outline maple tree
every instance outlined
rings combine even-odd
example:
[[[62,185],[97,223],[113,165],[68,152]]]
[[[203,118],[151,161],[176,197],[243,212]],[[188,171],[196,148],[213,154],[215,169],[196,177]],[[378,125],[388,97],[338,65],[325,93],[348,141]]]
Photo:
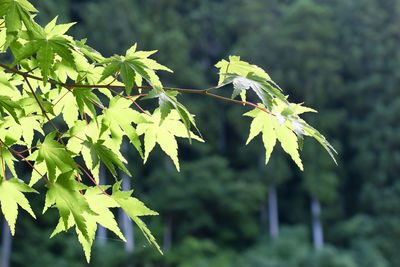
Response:
[[[192,114],[177,98],[182,94],[191,94],[208,97],[253,108],[243,114],[253,118],[247,143],[261,133],[266,152],[266,164],[277,141],[302,171],[303,166],[300,156],[304,135],[313,138],[323,146],[334,159],[335,150],[320,133],[299,116],[303,113],[316,111],[299,104],[290,103],[283,91],[263,69],[243,61],[237,56],[232,56],[215,64],[219,72],[219,82],[215,87],[204,89],[191,89],[164,87],[156,71],[173,72],[149,57],[157,51],[139,51],[136,44],[127,50],[125,56],[117,55],[107,58],[86,44],[85,40],[77,40],[66,34],[74,24],[57,24],[57,17],[43,27],[35,22],[36,8],[26,0],[0,0],[0,53],[11,56],[12,62],[0,63],[0,199],[1,209],[14,235],[18,212],[18,206],[35,217],[25,193],[38,193],[33,187],[43,178],[47,187],[43,213],[52,207],[58,210],[60,219],[52,235],[74,228],[88,260],[98,224],[110,230],[125,241],[111,210],[120,208],[131,218],[142,231],[145,237],[162,253],[155,239],[140,217],[158,214],[132,195],[133,191],[120,191],[121,183],[117,176],[117,169],[131,175],[126,166],[127,161],[120,150],[125,136],[145,163],[154,147],[158,144],[171,159],[179,172],[179,162],[177,137],[204,142]],[[24,162],[33,169],[29,184],[18,178],[14,165],[16,160]],[[99,164],[104,165],[115,179],[114,185],[99,185]],[[145,101],[158,101],[158,107],[147,110],[141,105]],[[218,93],[226,90],[233,84],[233,92],[230,98]],[[259,100],[253,103],[247,100],[249,94]]]

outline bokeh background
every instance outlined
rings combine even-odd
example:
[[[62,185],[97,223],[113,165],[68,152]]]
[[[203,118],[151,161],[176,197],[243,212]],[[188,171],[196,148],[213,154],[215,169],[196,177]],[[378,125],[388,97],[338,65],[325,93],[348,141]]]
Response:
[[[41,12],[37,18],[44,24],[58,14],[61,22],[78,21],[70,33],[76,38],[88,38],[88,43],[106,55],[123,52],[136,41],[143,50],[158,49],[157,60],[173,69],[176,73],[162,76],[165,85],[194,88],[206,88],[217,83],[217,72],[213,65],[222,58],[235,54],[266,69],[295,102],[304,102],[320,111],[306,118],[324,133],[339,152],[337,167],[317,144],[306,141],[302,155],[306,169],[302,174],[278,148],[267,167],[264,163],[264,151],[260,138],[248,146],[244,146],[250,121],[241,115],[246,109],[202,97],[185,96],[181,99],[196,116],[197,122],[207,142],[203,144],[180,143],[181,172],[177,173],[169,159],[159,150],[152,154],[148,164],[143,166],[135,152],[128,152],[134,178],[125,182],[125,187],[133,186],[136,195],[150,207],[160,212],[160,217],[145,219],[166,253],[163,257],[147,243],[131,222],[120,214],[119,219],[128,238],[128,243],[120,242],[111,233],[99,230],[90,266],[105,267],[388,267],[400,266],[400,97],[400,0],[115,0],[43,0],[34,2]],[[69,233],[48,239],[57,220],[56,213],[49,213],[35,221],[24,215],[18,219],[17,234],[11,239],[3,225],[1,249],[4,263],[10,255],[11,267],[40,267],[44,266],[71,267],[86,266],[83,254],[74,234]],[[44,204],[33,196],[34,209],[39,212]],[[104,183],[108,179],[104,172]]]

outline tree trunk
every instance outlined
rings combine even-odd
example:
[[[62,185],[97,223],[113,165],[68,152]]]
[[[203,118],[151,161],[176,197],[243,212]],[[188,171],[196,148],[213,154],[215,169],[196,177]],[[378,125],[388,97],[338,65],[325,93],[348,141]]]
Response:
[[[96,239],[98,244],[103,246],[104,245],[106,244],[107,240],[107,232],[106,228],[100,225],[98,225],[98,227],[96,235]],[[99,180],[99,184],[104,186],[106,178],[105,173],[105,167],[101,165],[100,167]]]
[[[120,222],[123,233],[126,238],[125,248],[126,252],[130,253],[134,251],[135,246],[134,233],[133,225],[131,220],[121,209],[120,212]],[[130,178],[128,175],[124,174],[122,176],[122,187],[123,191],[127,191],[131,189],[131,185]]]
[[[170,214],[168,214],[166,218],[166,221],[164,227],[164,228],[163,247],[164,251],[168,251],[171,249],[172,243],[172,232],[173,222],[172,215]]]
[[[165,219],[163,235],[163,250],[166,251],[170,250],[172,245],[172,236],[173,222],[171,213],[169,211],[165,212],[167,213]],[[170,171],[174,171],[174,167],[171,161],[167,158],[165,158],[165,166],[166,170]]]
[[[270,238],[274,240],[278,238],[279,234],[279,222],[278,207],[278,203],[276,189],[275,185],[271,184],[269,187],[268,196],[268,204],[269,222],[269,226]]]
[[[311,201],[311,205],[312,225],[312,234],[314,246],[315,249],[318,250],[322,249],[324,244],[323,235],[323,230],[321,221],[320,216],[321,218],[321,208],[320,203],[318,199],[314,197],[312,197]]]
[[[265,224],[266,217],[268,217],[269,234],[271,239],[274,240],[279,237],[279,220],[278,201],[276,189],[276,185],[274,184],[273,180],[269,180],[268,193],[268,203],[263,203],[261,207],[261,216],[262,224],[266,225]],[[259,158],[259,163],[260,169],[265,168],[265,155],[261,154]]]
[[[122,209],[119,209],[118,218],[121,229],[126,239],[125,248],[126,253],[131,254],[132,254],[135,248],[135,242],[133,225],[132,221],[125,213]],[[127,191],[131,190],[131,179],[126,173],[122,172],[119,173],[121,173],[122,183],[122,189],[123,191]],[[127,144],[125,141],[122,145],[122,149],[121,150],[123,154],[127,154]],[[131,260],[129,260],[127,267],[132,267],[136,264],[134,264],[134,259],[130,257]]]
[[[9,267],[10,265],[10,258],[12,250],[12,238],[10,230],[6,220],[3,221],[2,238],[2,246],[0,267]]]
[[[132,222],[130,218],[120,209],[119,214],[119,219],[122,230],[123,233],[126,239],[125,247],[125,251],[129,253],[133,253],[135,246],[134,235],[134,231]],[[122,189],[123,191],[127,191],[131,190],[131,178],[126,174],[122,172],[121,171],[122,183]],[[125,155],[128,151],[127,143],[123,142],[121,151]]]

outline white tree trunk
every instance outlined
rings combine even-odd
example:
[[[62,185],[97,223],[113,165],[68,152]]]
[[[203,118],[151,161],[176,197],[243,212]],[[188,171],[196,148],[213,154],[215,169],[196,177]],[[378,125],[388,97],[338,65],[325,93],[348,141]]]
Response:
[[[135,247],[134,232],[133,225],[131,220],[120,208],[119,213],[119,220],[121,227],[123,233],[126,239],[125,247],[125,251],[129,253],[133,252]],[[131,178],[125,173],[121,172],[122,182],[122,189],[123,191],[127,191],[131,190]],[[127,143],[123,141],[122,148],[122,153],[125,154],[127,153]]]
[[[173,218],[171,213],[169,212],[167,212],[165,216],[164,228],[163,235],[163,250],[166,251],[170,250],[172,246],[173,225]],[[171,160],[166,157],[164,162],[165,164],[165,168],[169,171],[174,171],[174,167],[171,161]]]
[[[133,225],[131,220],[121,209],[120,212],[120,216],[119,216],[121,228],[124,235],[126,239],[125,248],[126,252],[130,253],[134,251],[135,246],[134,233]],[[122,187],[123,191],[127,191],[131,189],[131,185],[130,178],[128,175],[124,174],[122,179]]]
[[[100,245],[105,245],[107,241],[107,232],[106,228],[100,225],[98,225],[96,236],[97,243]],[[99,184],[104,186],[106,178],[105,173],[105,168],[102,164],[100,167],[99,180]]]
[[[10,259],[12,248],[12,238],[11,234],[10,229],[6,221],[4,219],[2,233],[1,256],[0,267],[9,267],[10,265]]]
[[[277,196],[276,189],[275,185],[271,184],[269,187],[268,196],[268,203],[269,223],[269,227],[270,237],[274,240],[278,238],[279,234],[279,222],[278,205],[278,201]]]
[[[168,251],[171,249],[172,245],[172,232],[173,222],[172,217],[169,213],[166,218],[166,221],[164,227],[163,246],[164,251]]]
[[[324,245],[323,229],[320,217],[321,217],[321,207],[320,203],[318,199],[314,197],[312,197],[311,201],[311,205],[312,225],[312,234],[314,246],[315,249],[318,250],[322,249]]]

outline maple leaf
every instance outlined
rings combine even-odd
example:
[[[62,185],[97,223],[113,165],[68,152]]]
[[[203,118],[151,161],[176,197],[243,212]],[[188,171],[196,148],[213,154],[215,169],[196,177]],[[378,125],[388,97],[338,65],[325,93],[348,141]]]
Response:
[[[38,193],[36,191],[18,179],[14,178],[9,180],[5,180],[4,177],[0,182],[0,200],[1,208],[2,212],[10,227],[12,235],[16,234],[15,233],[15,226],[18,214],[18,206],[28,212],[32,217],[36,218],[32,210],[28,201],[23,193],[33,192]]]
[[[259,109],[255,109],[243,115],[248,116],[254,118],[251,124],[249,136],[246,143],[247,144],[256,136],[262,133],[262,138],[266,152],[266,163],[268,163],[271,154],[278,139],[283,149],[286,153],[290,155],[293,160],[302,171],[303,169],[303,165],[298,151],[299,149],[298,140],[296,135],[287,123],[281,123],[277,117]]]
[[[73,223],[86,239],[89,239],[89,236],[87,226],[87,222],[84,213],[95,215],[98,215],[91,210],[87,201],[83,195],[78,191],[85,189],[85,186],[74,179],[72,171],[59,175],[55,182],[49,182],[47,185],[48,189],[43,213],[45,213],[47,209],[54,205],[57,208],[65,230],[69,229],[68,224],[69,217],[73,218]]]
[[[14,177],[17,177],[17,174],[15,170],[14,163],[16,160],[13,155],[5,145],[0,144],[0,155],[1,163],[0,161],[1,170],[6,170],[6,168],[7,166],[11,173]]]
[[[17,32],[21,29],[22,25],[22,21],[27,19],[30,15],[30,13],[34,13],[38,12],[36,8],[27,0],[0,0],[0,17],[5,16],[5,22],[7,30],[7,35],[17,35]]]
[[[244,116],[252,117],[253,119],[250,128],[250,132],[246,144],[248,144],[253,138],[262,133],[262,138],[266,152],[266,163],[268,163],[270,156],[277,141],[279,141],[284,151],[291,156],[292,159],[301,170],[303,170],[303,165],[299,153],[303,140],[303,135],[311,137],[318,141],[325,149],[336,163],[335,157],[334,156],[335,150],[325,138],[325,137],[299,117],[299,114],[307,112],[317,112],[310,108],[302,106],[301,104],[291,104],[287,105],[286,103],[277,101],[272,112],[265,112],[265,106],[260,104],[258,108],[244,114]]]
[[[172,110],[164,120],[161,120],[161,113],[160,109],[156,109],[152,115],[143,115],[145,122],[140,123],[137,127],[137,132],[139,136],[144,134],[144,145],[145,149],[144,162],[146,162],[150,153],[154,148],[156,144],[159,144],[161,148],[173,161],[178,171],[180,170],[178,155],[178,145],[175,137],[185,138],[189,138],[190,136],[194,139],[204,143],[203,140],[192,132],[188,133],[184,123],[180,120],[180,116],[176,110]]]
[[[278,86],[264,70],[257,66],[253,65],[241,60],[239,56],[230,56],[228,61],[222,60],[215,65],[220,71],[218,87],[220,87],[233,82],[234,90],[232,95],[232,99],[239,95],[241,95],[243,101],[246,101],[246,92],[250,89],[255,93],[265,106],[266,106],[271,110],[276,98],[277,99],[287,104],[290,104],[282,93],[282,89]]]
[[[95,214],[91,213],[84,213],[84,218],[85,216],[88,237],[86,238],[80,230],[76,227],[76,231],[78,235],[78,239],[81,244],[88,263],[90,260],[91,254],[91,250],[95,237],[98,224],[99,224],[116,234],[121,240],[126,241],[126,240],[120,229],[110,208],[117,208],[121,206],[111,197],[103,192],[110,186],[102,186],[97,188],[88,188],[85,193],[84,196],[90,208]],[[52,237],[61,232],[66,230],[65,227],[64,222],[60,219],[58,224],[50,237]],[[68,222],[68,229],[76,225],[72,216],[70,216]]]
[[[121,180],[120,182],[115,183],[112,189],[112,193],[111,197],[115,200],[124,211],[136,224],[150,243],[152,243],[158,250],[162,254],[163,254],[160,247],[156,241],[155,237],[151,233],[144,222],[138,217],[143,216],[149,216],[158,215],[158,213],[146,207],[143,202],[131,196],[133,191],[120,191],[121,185]]]
[[[110,58],[103,60],[102,63],[107,65],[105,66],[100,82],[106,78],[117,73],[119,73],[124,84],[128,95],[131,93],[132,88],[135,84],[141,87],[142,83],[142,79],[144,79],[152,86],[163,87],[155,71],[158,70],[162,70],[172,72],[170,69],[158,63],[154,60],[147,58],[158,51],[136,51],[137,44],[128,49],[125,56],[120,56],[116,55]]]
[[[36,58],[42,74],[44,85],[47,82],[57,55],[74,66],[74,59],[71,51],[72,49],[72,40],[68,35],[64,35],[74,23],[56,25],[57,17],[56,17],[47,24],[45,28],[40,27],[39,25],[35,24],[34,31],[29,32],[32,34],[30,41],[23,45],[16,43],[13,44],[14,48],[13,49],[15,58],[14,65],[22,60],[30,57],[36,54]]]
[[[114,177],[118,176],[114,166],[114,165],[129,175],[131,175],[127,168],[124,166],[125,158],[124,162],[110,149],[104,145],[104,140],[99,140],[94,143],[92,139],[88,136],[88,140],[83,143],[86,147],[90,149],[91,160],[93,165],[88,167],[92,169],[97,168],[100,161],[104,163]]]
[[[63,173],[69,172],[74,169],[76,169],[76,165],[74,161],[70,152],[61,144],[54,140],[55,133],[47,135],[44,141],[40,146],[37,157],[36,162],[39,163],[43,161],[45,162],[48,170],[49,179],[53,181],[55,178],[56,168]]]
[[[142,121],[142,117],[139,112],[136,111],[131,108],[132,103],[130,100],[117,96],[110,100],[109,107],[103,111],[104,115],[102,122],[104,126],[112,132],[110,133],[117,135],[122,136],[126,135],[139,153],[143,158],[141,143],[135,129],[131,124],[137,124]],[[122,139],[119,140],[122,141]]]
[[[0,117],[3,117],[3,113],[7,112],[8,114],[12,116],[17,123],[19,123],[19,121],[17,113],[18,110],[22,110],[22,108],[19,103],[17,103],[7,96],[0,96]]]
[[[199,134],[200,132],[196,125],[193,117],[186,108],[185,106],[178,102],[177,98],[178,92],[172,90],[166,91],[161,88],[156,86],[149,92],[147,96],[146,96],[141,99],[147,99],[158,98],[159,102],[159,107],[161,114],[161,122],[164,120],[171,111],[171,110],[175,109],[180,118],[184,124],[186,128],[189,138],[190,143],[191,141],[190,129],[192,124]]]
[[[34,133],[35,131],[43,135],[44,136],[45,134],[40,124],[41,118],[40,116],[25,116],[27,117],[22,117],[20,120],[20,124],[22,132],[22,136],[25,142],[28,147],[31,147],[34,137]]]
[[[55,114],[62,114],[64,120],[70,129],[72,128],[77,120],[79,114],[83,119],[85,114],[89,114],[90,117],[94,120],[98,119],[97,118],[96,106],[102,107],[100,99],[93,93],[93,89],[89,88],[75,88],[72,90],[63,88],[55,90],[51,90],[50,95],[52,102]]]

